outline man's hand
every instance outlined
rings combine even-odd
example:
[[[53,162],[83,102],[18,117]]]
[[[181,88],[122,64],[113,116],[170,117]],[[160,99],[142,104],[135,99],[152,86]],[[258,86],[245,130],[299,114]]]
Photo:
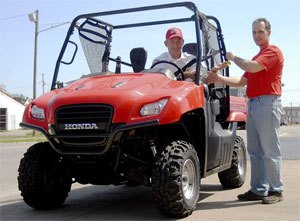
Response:
[[[220,71],[224,69],[230,65],[231,64],[229,60],[226,61],[215,66],[210,70],[212,71],[209,71],[206,77],[201,80],[206,84],[210,84],[218,82],[220,82],[222,78],[219,74],[218,76],[218,71]]]
[[[203,81],[205,84],[209,84],[216,83],[219,79],[220,77],[217,73],[217,71],[209,71],[208,74]]]
[[[187,80],[189,78],[193,80],[194,80],[195,76],[195,71],[186,71],[184,72],[184,76]]]
[[[217,65],[213,67],[211,71],[215,72],[220,71],[224,69],[231,64],[231,62],[227,60],[227,61],[224,62]]]

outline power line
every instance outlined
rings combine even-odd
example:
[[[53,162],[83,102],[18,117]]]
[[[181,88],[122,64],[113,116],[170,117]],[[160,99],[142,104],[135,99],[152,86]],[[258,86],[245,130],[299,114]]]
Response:
[[[45,29],[38,32],[46,31],[46,30],[61,26],[62,25],[72,23],[70,22],[66,21],[68,22],[58,22],[45,24],[40,27],[45,27]],[[8,20],[14,19],[20,17],[27,16],[29,16],[27,15],[31,13],[25,13],[27,14],[22,14],[8,17],[4,18],[0,18],[0,22],[2,22]]]
[[[63,25],[71,23],[72,22],[64,22],[56,25],[52,25],[49,27],[42,30],[39,30],[38,33],[49,30],[50,29],[52,29]]]
[[[54,26],[59,25],[65,23],[66,23],[66,21],[63,21],[59,22],[54,22],[41,25],[40,24],[40,28],[46,28],[50,26]],[[70,22],[68,22],[68,23],[72,23]]]
[[[17,15],[9,17],[4,18],[0,18],[0,22],[12,19],[18,18],[19,17],[28,16],[28,13],[25,14]]]

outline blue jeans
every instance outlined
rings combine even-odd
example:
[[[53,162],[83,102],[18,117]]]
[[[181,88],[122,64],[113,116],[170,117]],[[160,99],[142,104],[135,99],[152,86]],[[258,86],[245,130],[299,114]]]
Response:
[[[281,172],[282,161],[279,136],[280,121],[282,112],[282,106],[280,96],[267,95],[249,99],[248,104],[247,122],[246,126],[247,134],[247,147],[250,158],[251,166],[251,191],[257,195],[266,196],[268,195],[268,191],[273,192],[283,192],[282,171]]]

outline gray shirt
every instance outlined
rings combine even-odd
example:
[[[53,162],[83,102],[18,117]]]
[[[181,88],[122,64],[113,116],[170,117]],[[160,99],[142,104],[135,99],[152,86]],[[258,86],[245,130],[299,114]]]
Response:
[[[159,61],[163,61],[162,60],[175,63],[178,67],[182,68],[192,60],[196,58],[196,57],[190,54],[186,53],[185,52],[181,53],[181,57],[177,59],[172,58],[172,56],[168,53],[170,52],[166,52],[157,57],[153,60],[153,64]],[[165,68],[170,70],[173,72],[177,71],[177,69],[175,66],[165,63],[162,63],[157,65],[157,67],[161,68]],[[191,66],[192,67],[187,68],[186,72],[187,71],[194,71],[196,68],[196,63]]]
[[[172,57],[169,52],[166,52],[157,57],[153,60],[153,64],[159,61],[163,61],[162,60],[171,62],[175,63],[178,67],[182,68],[192,60],[196,58],[195,56],[184,52],[182,54],[181,52],[181,57],[177,59],[172,58]],[[164,68],[171,70],[173,73],[177,71],[177,69],[175,66],[165,63],[160,63],[155,67]],[[201,65],[201,69],[200,71],[201,75],[200,77],[202,78],[206,76],[207,74],[207,69],[205,66]],[[196,63],[195,63],[190,67],[189,67],[184,71],[195,71],[196,69]]]

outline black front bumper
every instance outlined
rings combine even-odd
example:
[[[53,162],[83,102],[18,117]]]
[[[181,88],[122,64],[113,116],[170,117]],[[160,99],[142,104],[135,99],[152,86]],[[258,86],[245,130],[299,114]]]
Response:
[[[124,131],[141,128],[147,127],[151,127],[159,125],[159,120],[154,120],[152,121],[148,121],[140,123],[124,125],[119,126],[113,129],[110,133],[106,133],[99,135],[88,135],[90,134],[82,135],[52,135],[47,131],[43,128],[30,124],[24,123],[20,123],[21,127],[30,129],[38,131],[44,134],[47,139],[55,151],[61,154],[70,155],[101,155],[107,152],[111,147],[114,142],[120,140],[121,137]],[[98,145],[87,147],[80,148],[77,146],[67,146],[58,140],[63,139],[73,138],[80,139],[81,137],[85,139],[88,138],[93,138],[100,137],[105,138],[106,142],[102,145]]]

